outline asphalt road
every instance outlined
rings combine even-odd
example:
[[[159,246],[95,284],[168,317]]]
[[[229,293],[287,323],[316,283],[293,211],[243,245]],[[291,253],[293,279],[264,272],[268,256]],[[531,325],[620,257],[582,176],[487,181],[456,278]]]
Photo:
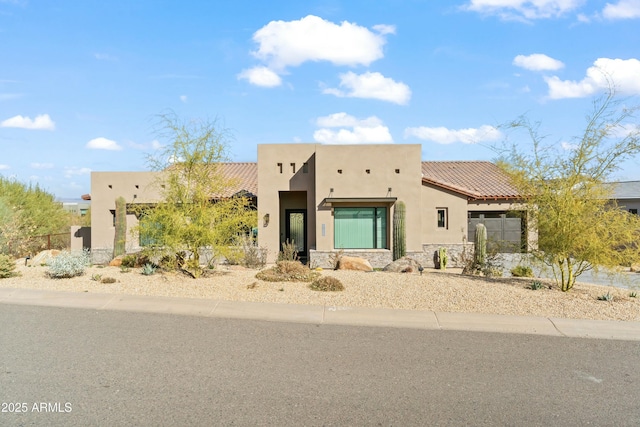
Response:
[[[415,425],[640,426],[640,342],[503,334],[302,324],[11,305],[1,304],[0,311],[0,425],[58,425],[71,426],[304,425]]]

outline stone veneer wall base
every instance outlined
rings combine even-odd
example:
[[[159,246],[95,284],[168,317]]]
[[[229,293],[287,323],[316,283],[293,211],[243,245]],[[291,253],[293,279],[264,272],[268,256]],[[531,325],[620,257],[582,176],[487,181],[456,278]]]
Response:
[[[346,256],[358,257],[363,258],[369,261],[373,268],[382,268],[392,262],[392,252],[389,250],[336,250],[330,251],[310,250],[309,255],[310,253],[309,265],[312,267],[319,267],[327,269],[334,269],[333,259],[340,253]]]

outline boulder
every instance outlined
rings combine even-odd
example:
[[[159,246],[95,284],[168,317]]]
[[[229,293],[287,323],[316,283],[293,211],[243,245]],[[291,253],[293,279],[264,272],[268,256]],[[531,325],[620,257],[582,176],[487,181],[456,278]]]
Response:
[[[389,264],[383,268],[383,271],[389,272],[408,273],[413,273],[421,271],[422,267],[420,263],[414,259],[409,257],[405,256]]]
[[[118,256],[114,258],[109,262],[109,266],[118,267],[120,267],[122,264],[123,256]]]
[[[640,272],[640,264],[632,264],[630,268],[630,272]]]
[[[49,261],[59,255],[61,251],[53,249],[54,250],[45,250],[40,252],[36,255],[28,260],[28,265],[33,266],[38,266],[48,264]]]
[[[369,261],[363,258],[346,256],[343,256],[339,259],[337,269],[340,270],[348,270],[363,271],[367,272],[374,271]]]

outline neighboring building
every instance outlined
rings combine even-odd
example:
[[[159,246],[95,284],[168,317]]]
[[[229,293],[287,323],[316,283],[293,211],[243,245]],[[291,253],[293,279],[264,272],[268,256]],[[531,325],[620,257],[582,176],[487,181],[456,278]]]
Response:
[[[613,198],[617,203],[619,207],[631,213],[636,214],[640,213],[640,181],[625,181],[621,182],[610,183],[614,186],[613,193]]]
[[[391,262],[393,244],[392,221],[395,203],[402,201],[406,206],[406,242],[407,254],[416,258],[425,266],[433,265],[433,254],[440,247],[447,247],[454,265],[465,241],[472,241],[476,223],[483,222],[487,226],[490,239],[507,243],[510,250],[525,250],[527,246],[526,220],[510,212],[518,195],[497,166],[488,162],[421,162],[421,145],[392,144],[379,145],[267,144],[258,146],[258,163],[225,163],[222,170],[225,175],[237,178],[236,185],[225,194],[212,197],[226,197],[239,193],[257,196],[258,216],[258,244],[268,250],[268,262],[274,262],[282,244],[288,240],[295,242],[301,256],[313,265],[328,267],[332,255],[339,251],[366,258],[377,268]],[[92,172],[92,236],[94,260],[107,260],[113,250],[115,199],[121,195],[131,204],[152,204],[158,201],[158,190],[153,184],[158,175],[150,172]],[[128,236],[128,251],[140,249],[139,238]],[[130,209],[127,218],[128,229],[136,226],[138,219]]]
[[[88,212],[91,206],[90,200],[83,199],[77,200],[79,199],[58,199],[57,202],[61,203],[64,210],[75,214],[81,216],[85,216]]]

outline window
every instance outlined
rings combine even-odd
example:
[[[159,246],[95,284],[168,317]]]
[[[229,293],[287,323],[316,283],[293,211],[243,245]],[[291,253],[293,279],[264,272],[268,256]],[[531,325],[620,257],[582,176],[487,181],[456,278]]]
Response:
[[[630,209],[629,208],[629,213],[636,215],[638,214],[638,209],[632,209],[634,208]]]
[[[139,219],[139,245],[143,247],[152,246],[159,246],[162,228],[161,224],[152,221],[143,213]]]
[[[344,249],[382,249],[387,248],[387,207],[336,207],[334,210],[334,247]]]
[[[446,208],[437,208],[437,227],[440,228],[448,228],[448,209]]]

